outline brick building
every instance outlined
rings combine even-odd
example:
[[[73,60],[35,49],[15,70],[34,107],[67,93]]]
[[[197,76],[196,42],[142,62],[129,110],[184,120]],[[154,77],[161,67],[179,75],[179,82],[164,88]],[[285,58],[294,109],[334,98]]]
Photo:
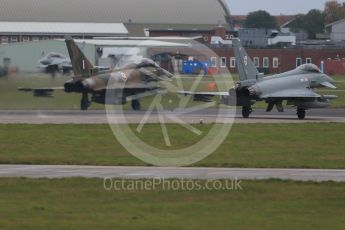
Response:
[[[248,54],[259,69],[263,72],[272,74],[287,71],[293,69],[298,66],[302,64],[308,63],[312,63],[321,66],[321,61],[333,60],[337,59],[337,60],[345,58],[345,49],[334,49],[326,48],[317,50],[313,49],[309,49],[305,47],[295,47],[297,48],[281,49],[247,49]],[[218,54],[220,60],[217,60],[217,65],[221,68],[228,67],[232,73],[236,72],[235,58],[234,57],[232,48],[226,47],[220,47],[218,48],[214,48],[214,51]]]
[[[321,66],[321,61],[345,59],[345,48],[340,46],[319,44],[317,45],[307,45],[295,46],[288,48],[248,48],[246,49],[249,55],[257,66],[260,71],[267,73],[277,73],[290,70],[302,64],[311,63]],[[236,32],[227,29],[224,27],[218,26],[211,30],[185,31],[175,31],[155,30],[149,32],[154,36],[196,36],[198,41],[201,42],[212,49],[217,55],[214,55],[210,61],[215,64],[215,67],[222,68],[228,68],[232,73],[236,72],[235,60],[232,48],[231,41],[232,38],[237,36]]]

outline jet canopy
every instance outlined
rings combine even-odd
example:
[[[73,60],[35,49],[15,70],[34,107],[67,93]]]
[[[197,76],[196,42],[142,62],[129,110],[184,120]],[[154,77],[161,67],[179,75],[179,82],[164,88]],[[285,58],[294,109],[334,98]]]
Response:
[[[322,73],[320,69],[314,64],[305,64],[300,66],[296,69],[302,72],[318,73]]]
[[[132,69],[133,69],[145,67],[153,67],[160,68],[160,66],[151,59],[148,58],[138,57],[135,59],[129,59],[123,62],[118,64],[117,67],[118,68],[122,68],[127,69],[125,68]]]
[[[46,54],[46,58],[50,58],[48,59],[52,58],[56,58],[67,59],[67,57],[59,53],[52,53],[54,52],[50,53],[47,55]]]

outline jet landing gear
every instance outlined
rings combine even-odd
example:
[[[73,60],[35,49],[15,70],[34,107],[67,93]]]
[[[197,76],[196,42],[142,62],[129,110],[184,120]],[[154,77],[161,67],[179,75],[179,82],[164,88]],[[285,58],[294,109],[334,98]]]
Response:
[[[297,111],[297,115],[300,120],[304,120],[306,116],[306,110],[302,108],[298,108]]]
[[[250,115],[253,111],[251,107],[252,106],[243,106],[242,109],[242,114],[243,118],[249,118]]]
[[[83,93],[81,101],[81,110],[83,111],[87,111],[91,104],[90,99],[89,101],[88,93]]]
[[[132,100],[131,105],[133,110],[136,111],[140,111],[141,109],[141,104],[139,100]]]

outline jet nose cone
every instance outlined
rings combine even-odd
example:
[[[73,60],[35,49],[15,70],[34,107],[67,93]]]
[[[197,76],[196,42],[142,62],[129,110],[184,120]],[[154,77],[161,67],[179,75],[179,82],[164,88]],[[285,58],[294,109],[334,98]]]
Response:
[[[336,86],[332,85],[335,83],[334,79],[327,75],[323,75],[322,78],[321,82],[320,84],[325,87],[333,89],[336,89]]]
[[[335,80],[331,77],[325,74],[323,76],[323,80],[333,84],[334,82],[335,84]]]
[[[46,60],[40,60],[39,62],[43,65],[49,65],[50,63],[50,61]]]

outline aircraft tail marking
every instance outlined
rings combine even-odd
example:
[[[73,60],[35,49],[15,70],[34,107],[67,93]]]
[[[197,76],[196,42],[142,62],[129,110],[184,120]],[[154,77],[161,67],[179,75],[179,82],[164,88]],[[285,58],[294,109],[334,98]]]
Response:
[[[71,37],[66,37],[65,41],[68,50],[72,65],[72,67],[75,77],[80,78],[86,78],[90,77],[94,68],[94,67],[75,42]]]
[[[236,59],[236,63],[238,71],[240,77],[240,81],[256,80],[259,78],[260,74],[257,69],[253,62],[243,47],[240,40],[236,38],[234,39],[233,40],[233,46],[234,54]]]

